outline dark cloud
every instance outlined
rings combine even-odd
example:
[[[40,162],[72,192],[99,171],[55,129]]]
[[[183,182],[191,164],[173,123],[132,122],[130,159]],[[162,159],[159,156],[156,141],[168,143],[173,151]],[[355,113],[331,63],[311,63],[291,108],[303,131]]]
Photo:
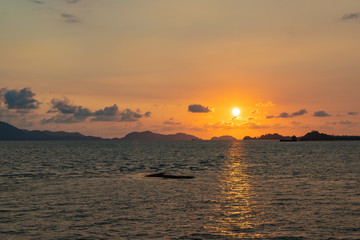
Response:
[[[107,107],[104,108],[94,112],[94,114],[95,118],[91,119],[91,121],[108,121],[127,122],[131,122],[138,121],[140,118],[145,117],[149,117],[151,116],[151,112],[147,112],[143,114],[141,113],[139,109],[135,111],[133,111],[129,109],[122,110],[120,111],[115,103],[113,106]]]
[[[1,88],[3,89],[0,89],[0,101],[5,103],[8,109],[16,109],[16,110],[25,112],[32,109],[36,109],[39,108],[40,102],[34,98],[36,94],[32,92],[30,88],[24,88],[20,90],[9,90],[5,88]]]
[[[359,113],[357,112],[349,112],[346,114],[351,115],[357,115]]]
[[[282,113],[278,115],[280,116],[277,116],[277,118],[290,118],[291,116],[289,113],[285,112]]]
[[[298,111],[291,114],[291,116],[296,117],[294,116],[299,116],[303,115],[307,113],[307,110],[306,109],[302,109]]]
[[[286,112],[284,112],[277,116],[277,118],[290,118],[299,116],[303,115],[307,113],[307,110],[306,109],[302,109],[298,111],[291,114],[290,114]]]
[[[44,4],[44,2],[37,0],[33,0],[34,3],[39,4]]]
[[[271,119],[275,117],[273,115],[269,115],[264,118],[269,119]]]
[[[51,102],[51,107],[48,113],[58,113],[57,115],[51,118],[47,119],[43,119],[42,122],[43,124],[55,122],[53,123],[75,123],[84,121],[88,118],[92,116],[93,116],[93,114],[89,109],[82,106],[77,106],[70,103],[69,99],[65,98],[63,99],[52,99]]]
[[[66,13],[62,13],[61,16],[65,22],[70,23],[80,23],[80,20],[75,16],[71,14]]]
[[[205,113],[212,112],[209,106],[206,107],[199,104],[193,104],[188,106],[188,111],[194,113]]]
[[[336,122],[327,122],[327,124],[334,125],[340,124],[341,125],[345,125],[350,126],[348,125],[352,125],[356,124],[351,121],[345,120],[342,121]]]
[[[339,124],[344,125],[352,125],[353,123],[353,122],[346,120],[344,121],[340,121]]]
[[[70,114],[71,114],[78,118],[83,119],[84,119],[93,115],[93,114],[89,109],[82,106],[77,106],[70,103],[69,99],[65,98],[62,100],[56,99],[52,99],[51,102],[51,109],[47,112],[50,113],[58,112],[65,115]]]
[[[318,117],[327,117],[332,116],[324,111],[318,111],[314,113],[313,116]]]
[[[181,125],[182,123],[181,122],[177,122],[173,119],[175,118],[170,118],[170,119],[163,122],[164,125]]]
[[[360,19],[360,13],[349,13],[351,14],[346,14],[340,19],[345,20],[351,20]]]
[[[63,10],[50,6],[44,2],[40,0],[33,0],[32,2],[41,5],[39,4],[44,5],[44,8],[50,11],[57,12],[55,13],[60,14],[60,16],[63,20],[64,22],[72,24],[79,23],[81,22],[75,15],[63,12]],[[71,4],[75,4],[79,2],[79,0],[65,0],[65,2]]]
[[[42,124],[53,123],[77,123],[85,121],[86,119],[82,118],[78,118],[73,115],[58,115],[48,119],[42,119],[41,122]]]
[[[143,114],[139,110],[133,111],[129,109],[119,110],[116,104],[93,112],[87,108],[82,106],[78,106],[71,104],[67,98],[62,99],[64,100],[54,99],[51,100],[51,107],[48,113],[57,113],[57,115],[47,119],[43,119],[42,122],[43,124],[50,123],[75,123],[82,122],[90,118],[91,121],[104,121],[127,122],[134,122],[143,117],[150,117],[151,112],[147,112]]]

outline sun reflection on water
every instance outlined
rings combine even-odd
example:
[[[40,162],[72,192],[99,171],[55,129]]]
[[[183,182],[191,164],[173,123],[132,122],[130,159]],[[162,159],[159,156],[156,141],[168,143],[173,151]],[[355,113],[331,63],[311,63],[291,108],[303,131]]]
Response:
[[[254,198],[254,190],[251,184],[250,177],[246,172],[247,164],[245,157],[245,153],[243,148],[241,142],[233,142],[231,147],[230,147],[224,163],[223,170],[219,176],[220,184],[220,188],[218,204],[215,210],[217,213],[214,222],[213,230],[225,236],[237,238],[258,238],[262,236],[255,233],[255,228],[258,224],[256,205]]]

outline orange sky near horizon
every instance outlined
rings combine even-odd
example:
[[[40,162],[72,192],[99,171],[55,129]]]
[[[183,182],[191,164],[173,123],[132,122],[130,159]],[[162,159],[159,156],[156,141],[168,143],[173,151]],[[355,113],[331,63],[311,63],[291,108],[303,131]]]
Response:
[[[0,119],[21,128],[31,129],[77,131],[84,134],[106,137],[121,137],[130,132],[148,130],[165,134],[183,132],[207,139],[214,136],[231,135],[240,139],[247,135],[256,136],[267,133],[276,133],[301,136],[313,129],[330,134],[360,135],[360,47],[360,2],[355,0],[327,0],[311,1],[225,0],[169,1],[159,0],[145,1],[105,0],[100,2],[93,0],[36,0],[4,0],[0,9],[0,80]],[[232,110],[235,106],[241,109],[240,117],[233,119]]]

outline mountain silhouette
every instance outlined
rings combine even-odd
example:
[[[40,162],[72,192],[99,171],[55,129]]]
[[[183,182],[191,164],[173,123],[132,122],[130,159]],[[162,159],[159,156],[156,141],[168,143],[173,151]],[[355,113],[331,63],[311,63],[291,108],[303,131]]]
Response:
[[[237,140],[235,137],[227,135],[223,135],[225,136],[216,137],[212,137],[211,140],[214,141],[233,141]]]
[[[58,132],[34,130],[32,131],[27,130],[19,129],[9,124],[4,122],[0,122],[0,140],[4,141],[19,140],[33,141],[34,140],[100,140],[103,138],[90,136],[85,136],[77,132],[71,132],[57,131]]]
[[[162,134],[154,133],[150,131],[146,131],[142,132],[133,132],[128,134],[124,137],[119,140],[137,140],[156,141],[171,141],[175,140],[180,141],[184,141],[201,140],[201,139],[195,136],[183,133],[179,133],[166,135]]]

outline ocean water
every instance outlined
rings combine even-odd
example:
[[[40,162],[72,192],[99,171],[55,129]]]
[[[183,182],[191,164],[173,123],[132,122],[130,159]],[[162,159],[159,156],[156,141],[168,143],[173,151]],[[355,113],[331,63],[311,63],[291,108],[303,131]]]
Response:
[[[308,142],[247,141],[223,142],[202,141],[184,142],[57,141],[56,141],[40,142],[0,142],[0,239],[360,239],[360,141]],[[146,178],[145,174],[163,172],[178,175],[192,175],[194,179],[174,179]]]

